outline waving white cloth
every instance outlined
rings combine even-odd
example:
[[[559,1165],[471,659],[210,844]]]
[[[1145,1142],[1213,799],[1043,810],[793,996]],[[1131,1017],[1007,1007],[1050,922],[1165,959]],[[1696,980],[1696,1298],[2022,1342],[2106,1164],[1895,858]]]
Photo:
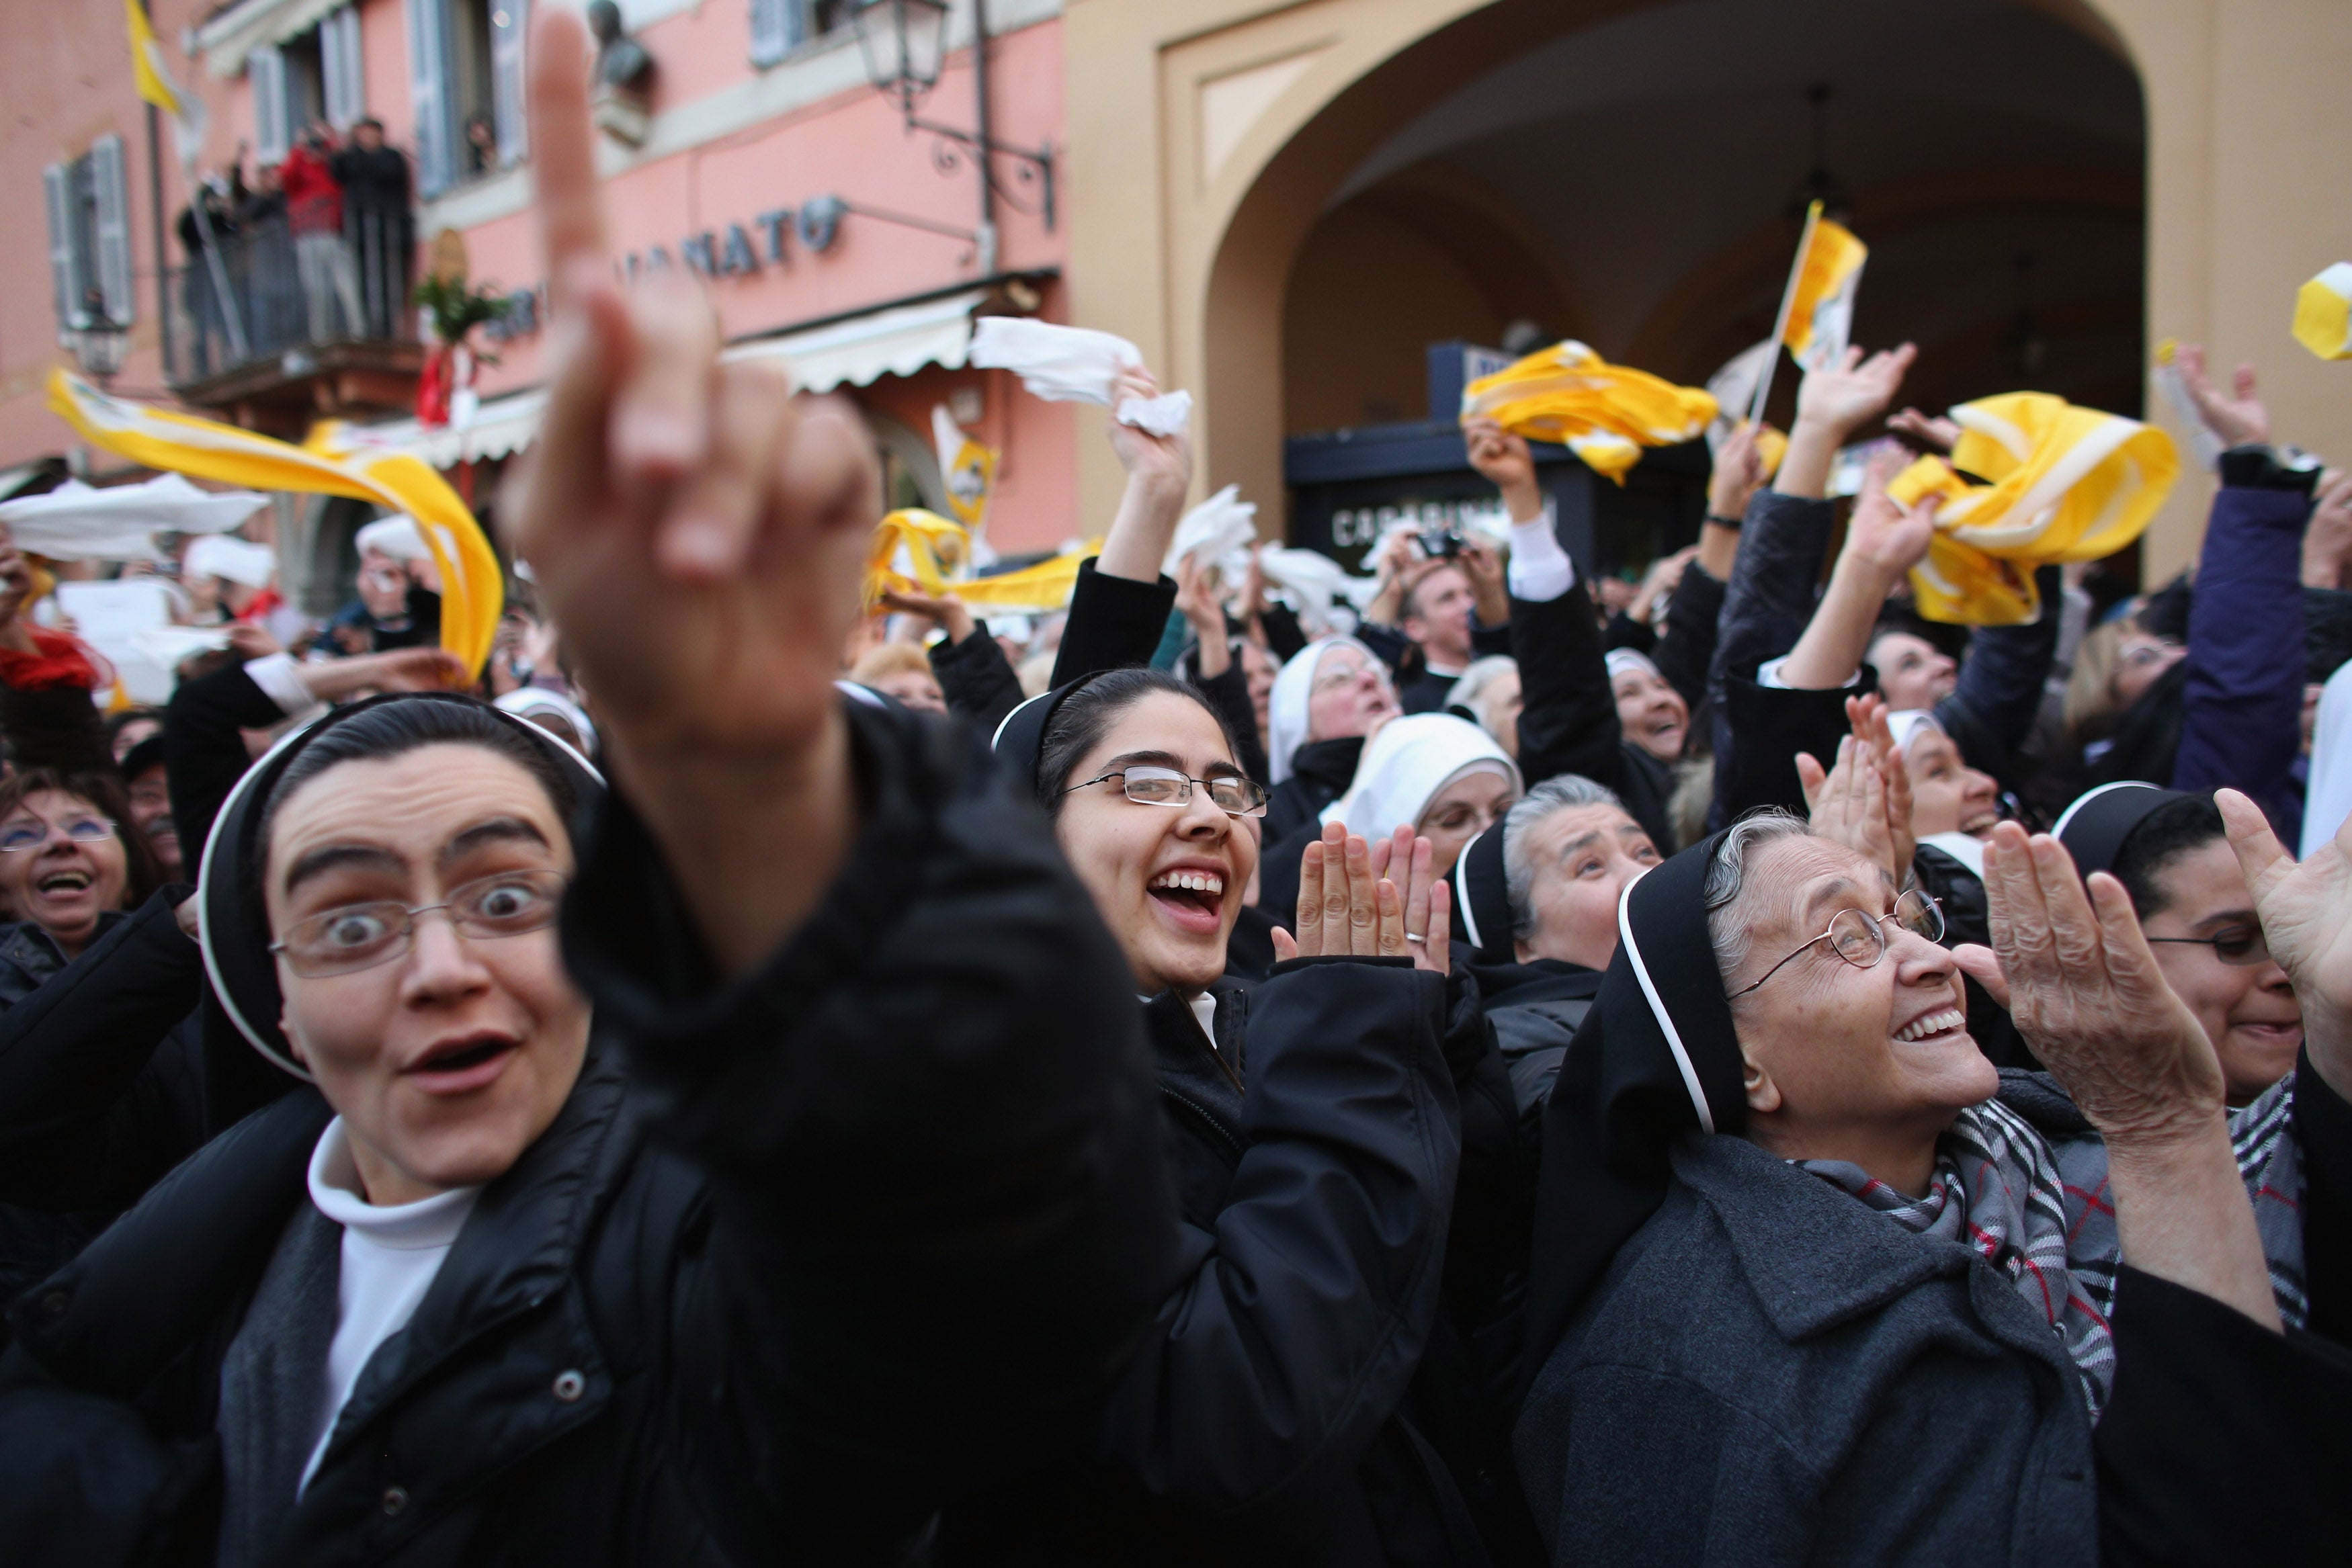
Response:
[[[206,492],[175,473],[143,483],[100,489],[72,479],[52,491],[0,504],[0,524],[5,524],[18,548],[55,559],[163,560],[169,555],[155,543],[157,533],[216,534],[235,528],[268,503],[268,497],[250,491]]]
[[[1215,566],[1225,571],[1229,580],[1237,584],[1247,570],[1249,547],[1255,543],[1256,504],[1239,500],[1238,485],[1229,485],[1185,514],[1178,526],[1162,570],[1172,577],[1187,556],[1196,558],[1202,567]]]
[[[1489,772],[1508,779],[1516,792],[1525,788],[1517,762],[1481,727],[1449,714],[1421,714],[1391,719],[1365,747],[1354,781],[1347,792],[1321,813],[1324,822],[1343,821],[1349,832],[1370,840],[1387,837],[1401,826],[1417,826],[1428,805],[1447,785],[1467,773]]]
[[[1114,379],[1119,371],[1143,369],[1144,360],[1135,345],[1113,334],[1044,322],[1027,318],[983,317],[977,319],[966,361],[973,367],[1007,369],[1019,374],[1028,392],[1045,401],[1087,402],[1108,407],[1112,405]],[[1192,401],[1190,392],[1178,391],[1146,399],[1128,397],[1117,405],[1116,418],[1161,438],[1181,434],[1188,427]]]

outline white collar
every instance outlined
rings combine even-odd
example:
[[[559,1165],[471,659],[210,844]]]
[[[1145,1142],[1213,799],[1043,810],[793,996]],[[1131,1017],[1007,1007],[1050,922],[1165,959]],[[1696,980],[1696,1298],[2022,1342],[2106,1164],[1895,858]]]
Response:
[[[326,1218],[383,1247],[399,1249],[428,1249],[451,1246],[482,1190],[479,1186],[457,1187],[404,1205],[377,1206],[363,1198],[343,1119],[338,1114],[323,1131],[309,1165],[308,1184],[312,1203]]]

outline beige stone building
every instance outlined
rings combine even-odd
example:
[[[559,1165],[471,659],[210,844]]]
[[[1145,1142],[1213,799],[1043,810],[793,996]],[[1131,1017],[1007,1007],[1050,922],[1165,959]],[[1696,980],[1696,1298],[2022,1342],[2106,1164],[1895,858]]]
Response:
[[[1427,417],[1426,346],[1448,340],[1495,344],[1517,322],[1694,383],[1769,329],[1807,191],[1842,197],[1872,251],[1854,330],[1866,345],[1916,340],[1925,353],[1910,393],[1923,408],[2028,386],[2169,423],[2144,374],[2152,345],[2166,338],[2205,342],[2222,363],[2257,362],[2280,438],[2352,460],[2352,364],[2322,364],[2288,337],[2293,291],[2352,247],[2352,3],[2331,0],[1068,0],[1065,10],[1072,318],[1141,343],[1167,381],[1202,393],[1202,483],[1283,495],[1286,439]],[[2144,544],[2147,571],[2166,575],[2192,556],[2210,487],[2187,480]],[[1107,451],[1080,443],[1081,511],[1108,517],[1118,479]]]

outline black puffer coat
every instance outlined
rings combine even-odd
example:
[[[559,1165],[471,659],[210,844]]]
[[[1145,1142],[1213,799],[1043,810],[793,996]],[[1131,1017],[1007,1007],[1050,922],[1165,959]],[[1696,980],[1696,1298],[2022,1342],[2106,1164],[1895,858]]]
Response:
[[[1402,960],[1296,960],[1256,987],[1218,984],[1214,1050],[1190,1009],[1171,992],[1148,1004],[1162,1110],[1160,1137],[1181,1209],[1180,1275],[1105,1408],[1093,1455],[1074,1455],[1067,1474],[1032,1489],[1009,1491],[948,1514],[940,1544],[944,1563],[1475,1564],[1484,1559],[1468,1511],[1444,1462],[1402,1411],[1438,1314],[1460,1137],[1451,1049],[1472,1052],[1482,1043],[1474,991],[1455,990]]]
[[[1541,1115],[1569,1046],[1599,990],[1601,972],[1558,960],[1537,959],[1526,964],[1476,967],[1475,972],[1499,1051],[1507,1067],[1517,1111],[1532,1134],[1539,1131]]]
[[[656,851],[622,801],[603,808],[565,913],[565,954],[596,1004],[597,1042],[556,1124],[487,1188],[408,1328],[371,1364],[277,1550],[287,1563],[898,1562],[943,1500],[962,1488],[1001,1485],[1087,1426],[1166,1291],[1174,1234],[1137,1011],[1118,953],[1036,820],[955,726],[854,706],[848,709],[865,808],[847,865],[808,923],[760,969],[731,983],[717,977]],[[303,1090],[217,1139],[16,1312],[19,1340],[0,1366],[0,1531],[17,1563],[118,1561],[136,1526],[151,1560],[208,1560],[222,1497],[215,1418],[223,1354],[304,1191],[304,1169],[328,1109]]]

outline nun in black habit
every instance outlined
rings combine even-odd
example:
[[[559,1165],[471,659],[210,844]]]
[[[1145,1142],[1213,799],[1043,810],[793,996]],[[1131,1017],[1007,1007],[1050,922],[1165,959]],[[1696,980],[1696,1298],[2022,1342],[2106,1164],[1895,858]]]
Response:
[[[2337,1455],[2309,1443],[2289,1459],[2247,1448],[2244,1413],[2194,1425],[2225,1382],[2284,1400],[2295,1364],[2341,1376],[2312,1341],[2289,1341],[2252,1310],[2118,1263],[2116,1234],[2063,1186],[2104,1185],[2089,1125],[2055,1140],[2001,1096],[1952,1113],[1922,1182],[1897,1183],[1790,1136],[1790,1097],[1815,1092],[1764,1032],[1774,1012],[1835,1037],[1862,983],[1894,984],[1890,1056],[1924,1040],[1958,1073],[1974,1045],[1925,1007],[1957,976],[1931,936],[1941,922],[1796,822],[1762,819],[1721,832],[1641,877],[1621,900],[1621,944],[1546,1111],[1528,1344],[1533,1381],[1515,1437],[1522,1480],[1555,1563],[2095,1563],[2159,1560],[2166,1535],[2215,1563],[2311,1546],[2335,1526],[2314,1479]],[[2021,1019],[2038,1028],[2056,978],[2004,943]],[[2097,1068],[2095,1040],[2041,1033],[2054,1063]],[[2210,1502],[2240,1483],[2272,1507],[2233,1508],[2218,1531]],[[2046,888],[2063,857],[2042,839],[2027,883]],[[1769,1010],[1735,1003],[1763,986],[1801,987]],[[2181,1502],[2180,1479],[2202,1469],[2206,1517]],[[2182,1012],[2165,1027],[2178,1050],[2194,1051]],[[2091,917],[2066,867],[2070,921]],[[2005,826],[2006,849],[2023,857],[2023,834]],[[2139,945],[2136,982],[2154,974]]]

